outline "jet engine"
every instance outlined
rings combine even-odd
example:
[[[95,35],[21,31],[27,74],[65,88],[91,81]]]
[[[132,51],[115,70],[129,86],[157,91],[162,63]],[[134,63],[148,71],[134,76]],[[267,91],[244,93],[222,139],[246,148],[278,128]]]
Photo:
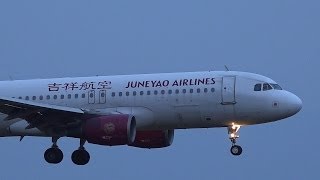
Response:
[[[129,146],[152,149],[153,148],[161,148],[170,146],[172,144],[174,137],[174,130],[163,130],[165,131],[160,130],[158,131],[137,131],[136,137],[134,142],[131,144],[129,144]]]
[[[82,128],[83,138],[87,140],[88,142],[93,144],[113,146],[120,145],[124,145],[131,144],[135,141],[136,133],[136,122],[135,117],[130,115],[119,114],[117,115],[110,115],[93,117],[86,120]]]

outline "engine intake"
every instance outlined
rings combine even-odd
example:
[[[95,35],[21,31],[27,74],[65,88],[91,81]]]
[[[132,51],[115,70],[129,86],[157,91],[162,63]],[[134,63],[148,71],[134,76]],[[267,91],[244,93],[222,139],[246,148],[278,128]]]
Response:
[[[135,141],[136,133],[136,121],[134,116],[121,114],[119,115],[113,115],[99,116],[91,118],[86,120],[83,129],[83,135],[86,140],[90,143],[94,144],[111,146],[131,144]]]
[[[148,149],[157,148],[161,148],[170,146],[172,144],[174,137],[174,130],[166,130],[162,131],[139,131],[137,132],[135,141],[131,144],[129,146],[137,147],[142,148],[150,148]]]

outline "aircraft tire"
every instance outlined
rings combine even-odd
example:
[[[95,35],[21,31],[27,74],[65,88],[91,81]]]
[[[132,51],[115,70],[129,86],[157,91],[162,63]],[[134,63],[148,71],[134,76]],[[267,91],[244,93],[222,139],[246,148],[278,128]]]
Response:
[[[238,145],[233,145],[230,150],[230,153],[231,151],[232,155],[237,156],[241,155],[243,150],[242,151],[242,147]]]
[[[46,150],[44,154],[44,157],[47,162],[51,164],[56,164],[60,163],[63,159],[63,152],[58,148],[50,148]]]
[[[90,155],[87,151],[83,149],[78,149],[80,150],[77,150],[72,153],[72,157],[71,158],[74,164],[79,165],[84,165],[88,164],[88,163],[90,160]]]

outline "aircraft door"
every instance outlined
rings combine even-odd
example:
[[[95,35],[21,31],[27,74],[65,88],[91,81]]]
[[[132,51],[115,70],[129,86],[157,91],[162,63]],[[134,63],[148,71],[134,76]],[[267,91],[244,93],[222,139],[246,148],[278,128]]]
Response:
[[[100,90],[99,93],[99,103],[101,104],[105,104],[106,102],[106,90]]]
[[[234,76],[225,76],[227,77],[223,77],[222,88],[222,104],[225,105],[236,104],[235,95],[235,91],[236,77]]]
[[[95,92],[96,91],[92,90],[88,92],[88,103],[91,104],[95,104]]]

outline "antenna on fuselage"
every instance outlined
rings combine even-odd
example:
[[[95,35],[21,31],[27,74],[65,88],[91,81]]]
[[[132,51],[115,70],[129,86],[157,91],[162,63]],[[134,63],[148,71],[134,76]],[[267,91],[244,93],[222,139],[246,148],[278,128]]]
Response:
[[[226,71],[229,71],[229,69],[226,64],[225,67]]]
[[[24,138],[26,136],[20,136],[20,143]]]

